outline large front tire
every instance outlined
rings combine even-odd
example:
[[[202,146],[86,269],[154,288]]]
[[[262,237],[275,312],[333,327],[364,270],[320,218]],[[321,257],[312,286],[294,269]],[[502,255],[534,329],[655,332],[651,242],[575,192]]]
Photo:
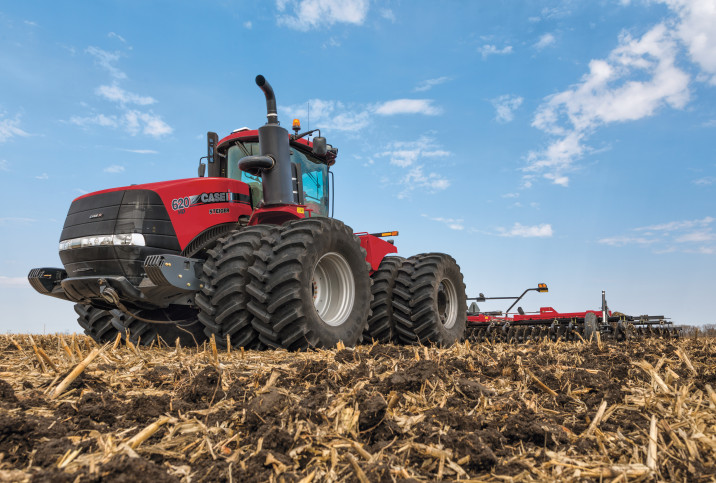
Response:
[[[173,345],[178,338],[182,346],[196,347],[206,339],[202,327],[197,318],[197,310],[187,306],[171,306],[164,309],[134,311],[134,317],[117,310],[113,310],[114,316],[112,323],[122,335],[123,340],[128,340],[136,345],[149,346],[161,342],[167,345]],[[158,321],[155,323],[147,322],[147,320]]]
[[[225,348],[227,335],[232,346],[258,350],[266,347],[251,323],[253,316],[245,309],[250,298],[245,290],[250,280],[248,270],[254,262],[264,239],[277,231],[279,227],[267,225],[257,225],[242,229],[218,240],[215,246],[207,251],[208,257],[203,266],[202,283],[204,288],[195,296],[195,301],[200,310],[198,317],[204,328],[205,333],[209,338],[213,335],[219,347]]]
[[[74,309],[78,316],[78,323],[84,329],[84,333],[89,336],[98,343],[103,343],[114,340],[117,336],[118,330],[113,326],[112,321],[114,315],[112,312],[94,307],[90,305],[80,304],[75,304]]]
[[[285,223],[272,243],[270,254],[264,259],[260,259],[248,272],[254,277],[248,291],[254,299],[247,307],[255,316],[252,322],[268,345],[293,350],[303,350],[313,347],[334,347],[340,340],[348,347],[360,342],[370,312],[371,290],[370,268],[359,240],[346,225],[337,220],[326,218],[310,218]]]
[[[403,344],[434,344],[446,347],[458,342],[464,337],[467,319],[467,307],[464,281],[460,268],[451,256],[440,253],[429,253],[410,257],[400,267],[393,291],[393,306],[398,338]]]

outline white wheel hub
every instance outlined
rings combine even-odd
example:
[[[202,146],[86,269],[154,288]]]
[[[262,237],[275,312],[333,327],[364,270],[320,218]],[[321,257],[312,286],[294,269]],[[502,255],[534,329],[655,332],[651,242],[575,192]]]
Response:
[[[457,292],[453,283],[448,279],[442,279],[438,285],[437,301],[439,318],[442,324],[446,329],[450,329],[456,324],[458,312],[457,301]]]
[[[322,256],[318,261],[314,269],[312,280],[312,290],[314,306],[321,320],[328,325],[335,327],[342,325],[348,318],[353,308],[355,300],[355,283],[352,271],[346,259],[337,252],[329,252]]]

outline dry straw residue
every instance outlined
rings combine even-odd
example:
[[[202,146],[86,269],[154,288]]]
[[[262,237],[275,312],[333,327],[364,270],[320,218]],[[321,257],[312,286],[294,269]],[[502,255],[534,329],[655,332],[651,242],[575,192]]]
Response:
[[[145,481],[362,481],[436,480],[525,481],[566,480],[707,480],[716,477],[716,343],[715,339],[653,340],[620,343],[544,342],[518,346],[464,343],[448,349],[403,347],[380,345],[308,353],[220,351],[211,342],[200,348],[146,348],[110,343],[101,348],[83,336],[0,336],[0,480],[111,481],[132,474]]]

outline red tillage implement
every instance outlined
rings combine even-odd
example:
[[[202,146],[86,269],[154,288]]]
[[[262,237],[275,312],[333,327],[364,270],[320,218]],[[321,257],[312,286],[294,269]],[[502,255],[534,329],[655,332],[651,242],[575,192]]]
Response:
[[[519,297],[487,297],[483,295],[470,299],[475,301],[468,310],[467,323],[468,339],[479,342],[488,341],[523,342],[548,338],[552,340],[565,340],[590,339],[598,334],[602,338],[623,340],[639,336],[678,337],[680,333],[679,328],[662,316],[652,316],[648,315],[632,316],[609,310],[604,291],[602,293],[602,307],[598,310],[589,310],[581,312],[559,312],[551,307],[541,307],[538,313],[525,313],[519,306],[516,313],[510,315],[510,311],[529,291],[548,292],[547,285],[542,283],[536,287],[525,290]],[[481,312],[476,302],[514,298],[515,302],[504,312]]]

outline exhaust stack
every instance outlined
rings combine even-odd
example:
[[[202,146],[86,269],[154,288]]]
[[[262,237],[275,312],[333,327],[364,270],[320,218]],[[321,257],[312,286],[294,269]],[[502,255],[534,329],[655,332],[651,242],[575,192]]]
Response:
[[[256,85],[261,88],[266,98],[267,114],[267,124],[259,128],[259,145],[260,155],[244,157],[239,162],[239,169],[262,178],[264,205],[295,204],[294,197],[290,156],[289,137],[288,131],[279,125],[274,92],[271,86],[261,74],[256,77]]]
[[[271,86],[262,75],[258,75],[255,80],[256,84],[260,87],[266,97],[267,113],[268,124],[274,125],[279,125],[277,113],[275,94]]]

